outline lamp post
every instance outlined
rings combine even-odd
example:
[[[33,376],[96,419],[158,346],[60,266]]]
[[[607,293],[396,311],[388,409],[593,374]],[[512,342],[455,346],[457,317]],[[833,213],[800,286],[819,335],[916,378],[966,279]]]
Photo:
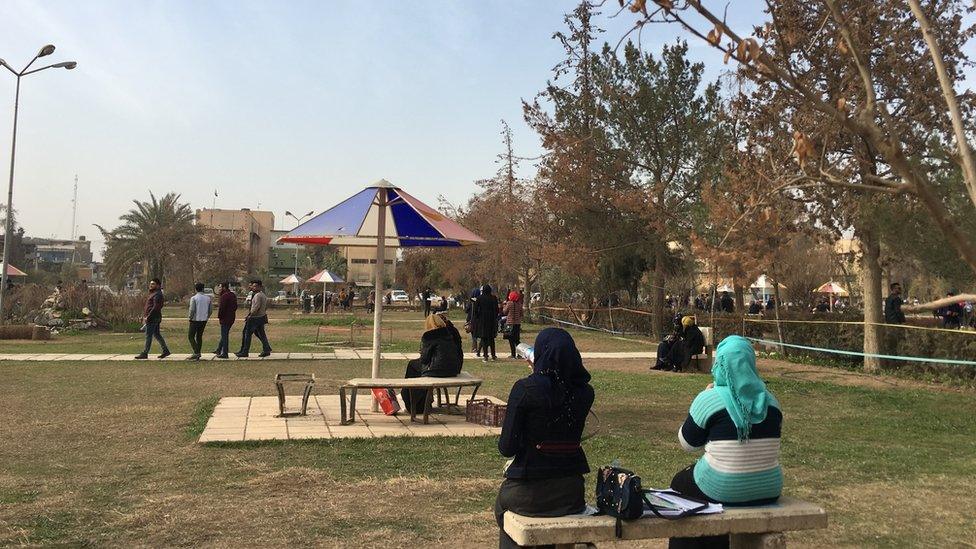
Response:
[[[7,288],[7,272],[10,255],[12,226],[12,203],[17,129],[20,82],[22,77],[51,68],[63,68],[69,70],[76,68],[77,63],[72,61],[58,63],[31,70],[28,70],[38,58],[47,56],[55,52],[55,46],[49,44],[40,49],[31,61],[19,72],[14,69],[1,58],[0,65],[12,73],[16,78],[16,84],[9,178],[6,207],[7,211],[4,233],[4,247],[2,257],[2,272],[0,272],[0,324],[4,323],[3,309],[5,296]]]
[[[313,215],[315,211],[310,211],[299,218],[289,211],[285,211],[285,215],[290,217],[296,220],[296,227],[302,223],[305,219]],[[300,248],[298,244],[296,244],[295,261],[295,268],[294,273],[297,278],[298,267],[299,261],[299,250]]]

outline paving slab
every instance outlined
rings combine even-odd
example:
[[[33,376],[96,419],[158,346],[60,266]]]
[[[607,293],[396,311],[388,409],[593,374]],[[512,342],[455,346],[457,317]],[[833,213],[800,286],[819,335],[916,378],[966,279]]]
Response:
[[[244,358],[239,358],[230,353],[228,359],[217,359],[209,354],[202,355],[201,360],[219,361],[224,360],[272,360],[276,361],[297,360],[366,360],[372,358],[372,351],[368,349],[336,349],[335,352],[289,353],[291,352],[274,353],[268,357],[259,357],[256,353]],[[98,354],[76,353],[72,354],[56,353],[24,353],[0,355],[0,361],[136,361],[137,349],[130,353],[118,354]],[[656,357],[655,352],[583,352],[581,356],[585,359],[652,359]],[[410,360],[419,358],[419,353],[386,352],[380,356],[385,360]],[[179,353],[162,360],[166,362],[174,362],[183,360],[190,355],[186,353]],[[158,349],[155,354],[151,354],[148,360],[157,362]],[[478,359],[473,353],[466,353],[465,357],[472,360]],[[501,358],[500,361],[508,361],[513,359]]]
[[[395,416],[372,413],[369,398],[359,400],[356,412],[357,421],[350,425],[340,425],[339,420],[339,395],[314,395],[309,401],[308,416],[275,417],[279,414],[277,396],[237,397],[221,397],[199,439],[201,443],[223,441],[337,439],[352,438],[458,436],[496,436],[501,428],[490,428],[464,422],[463,415],[447,414],[433,414],[428,425],[419,422],[410,422],[409,416],[403,412]],[[288,395],[285,405],[293,410],[300,406],[300,395]],[[504,402],[495,397],[485,396],[496,402]]]

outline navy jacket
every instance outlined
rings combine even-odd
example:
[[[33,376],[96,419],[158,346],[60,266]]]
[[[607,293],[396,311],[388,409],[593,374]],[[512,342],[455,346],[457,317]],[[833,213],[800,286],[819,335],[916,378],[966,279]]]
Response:
[[[590,469],[582,447],[570,452],[547,452],[539,449],[535,446],[541,442],[580,443],[586,418],[594,401],[594,390],[590,384],[576,386],[571,406],[575,422],[571,425],[555,422],[561,413],[563,394],[545,375],[533,374],[516,382],[509,395],[506,416],[498,445],[500,453],[506,457],[515,457],[505,474],[505,478],[522,479],[555,478],[588,473]]]

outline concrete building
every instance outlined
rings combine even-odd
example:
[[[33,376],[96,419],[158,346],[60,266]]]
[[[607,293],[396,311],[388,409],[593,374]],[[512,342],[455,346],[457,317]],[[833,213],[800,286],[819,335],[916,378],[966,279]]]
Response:
[[[25,236],[21,229],[12,237],[11,264],[24,270],[33,269],[58,270],[64,263],[73,263],[78,265],[87,266],[93,262],[93,255],[91,249],[91,242],[87,240],[85,236],[80,236],[77,240],[30,237]],[[0,254],[6,242],[4,235],[0,235]]]
[[[271,246],[275,243],[272,234],[274,230],[274,212],[253,210],[243,208],[238,210],[218,209],[205,209],[196,209],[196,225],[217,231],[221,234],[232,238],[240,244],[242,252],[246,254],[245,261],[246,270],[251,273],[268,268]]]
[[[287,234],[290,231],[284,230],[273,230],[271,233],[271,246],[269,252],[269,257],[268,272],[271,277],[283,278],[296,271],[296,251],[297,253],[298,270],[312,266],[312,259],[310,255],[306,253],[306,247],[288,243],[277,243],[277,239]]]
[[[347,259],[347,282],[360,286],[373,286],[375,282],[374,275],[374,270],[376,262],[376,247],[345,247],[340,249],[340,253]],[[385,247],[385,269],[387,288],[395,279],[395,272],[397,252],[397,248],[391,247]]]

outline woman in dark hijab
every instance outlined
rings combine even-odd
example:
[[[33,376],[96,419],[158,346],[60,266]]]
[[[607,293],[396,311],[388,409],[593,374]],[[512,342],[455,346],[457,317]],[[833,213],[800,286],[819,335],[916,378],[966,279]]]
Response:
[[[505,473],[495,504],[496,519],[500,529],[500,548],[518,547],[502,528],[504,513],[510,510],[523,515],[547,517],[581,513],[585,508],[583,475],[590,471],[585,454],[580,444],[586,418],[594,401],[594,390],[589,383],[590,375],[584,367],[580,354],[570,334],[560,328],[547,328],[539,333],[535,341],[532,374],[516,382],[509,395],[507,412],[499,443],[499,451],[504,456],[513,458]]]
[[[480,347],[477,332],[477,321],[474,313],[476,301],[481,296],[481,287],[473,289],[470,295],[470,298],[465,305],[466,321],[466,330],[470,333],[472,341],[472,352],[476,352],[480,358]]]
[[[488,362],[490,348],[491,360],[497,360],[495,345],[498,329],[498,318],[499,306],[498,299],[494,295],[490,285],[484,285],[479,296],[475,302],[473,314],[474,331],[479,339],[479,350],[484,362]]]

